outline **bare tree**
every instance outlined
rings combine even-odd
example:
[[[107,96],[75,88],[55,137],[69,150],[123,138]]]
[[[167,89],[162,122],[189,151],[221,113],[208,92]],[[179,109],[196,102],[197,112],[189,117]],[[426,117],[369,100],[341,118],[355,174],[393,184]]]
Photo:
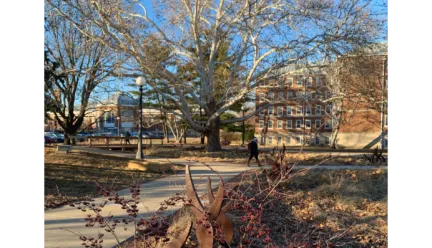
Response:
[[[268,72],[276,68],[297,62],[302,59],[311,58],[319,52],[329,54],[342,54],[368,42],[375,40],[383,23],[372,14],[370,6],[371,0],[314,1],[264,0],[254,0],[208,1],[204,0],[188,1],[153,1],[151,15],[147,6],[138,1],[88,1],[72,0],[62,1],[46,0],[61,15],[75,25],[86,36],[134,59],[134,66],[126,68],[124,75],[135,76],[143,74],[153,74],[163,79],[157,85],[149,81],[153,88],[165,87],[171,89],[171,94],[160,92],[163,97],[174,101],[180,113],[172,112],[186,120],[191,128],[208,136],[207,151],[221,150],[219,134],[221,124],[237,122],[249,118],[266,106],[248,114],[244,117],[221,121],[220,116],[232,106],[242,100],[247,94],[255,89],[256,82],[267,76]],[[150,37],[157,38],[161,44],[167,45],[172,53],[170,58],[175,66],[169,67],[163,66],[157,50],[145,51],[141,45]],[[199,89],[191,82],[181,80],[181,75],[176,74],[176,68],[191,63],[199,76]],[[228,45],[228,56],[225,61],[228,77],[219,78],[216,72],[217,63],[216,59],[224,42]],[[70,18],[65,8],[72,9],[100,28],[101,32],[93,32],[80,28],[80,21]],[[207,120],[204,124],[192,118],[191,104],[188,98],[204,110]],[[276,56],[279,62],[274,64]]]
[[[45,49],[50,60],[57,65],[54,72],[56,80],[52,80],[50,84],[46,86],[50,100],[55,106],[53,112],[56,120],[63,129],[65,133],[65,143],[70,145],[72,136],[79,130],[83,123],[85,118],[90,98],[92,93],[99,85],[108,80],[110,73],[115,66],[115,56],[110,53],[109,49],[106,45],[95,42],[81,33],[76,26],[66,20],[51,8],[46,8],[45,31]],[[64,10],[73,21],[82,19],[73,11],[65,9]],[[80,23],[81,27],[89,31],[92,29],[83,22]]]
[[[387,48],[385,44],[379,44],[372,45],[374,52],[367,48],[361,49],[349,55],[339,57],[336,61],[325,66],[323,70],[326,76],[326,86],[331,94],[323,101],[332,105],[331,111],[326,111],[326,115],[332,123],[332,132],[330,145],[333,149],[337,147],[337,138],[341,125],[356,125],[360,123],[350,122],[355,115],[359,115],[369,124],[380,127],[382,135],[384,134],[384,122],[383,118],[387,113],[387,89],[385,83],[387,72],[386,65],[387,55]],[[372,114],[377,112],[381,115]]]

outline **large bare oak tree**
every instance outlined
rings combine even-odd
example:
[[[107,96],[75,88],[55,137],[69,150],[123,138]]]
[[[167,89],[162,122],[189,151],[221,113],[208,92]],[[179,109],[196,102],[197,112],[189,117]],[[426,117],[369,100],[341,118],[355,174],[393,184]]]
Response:
[[[134,77],[140,75],[157,75],[161,80],[156,84],[149,79],[149,84],[156,90],[161,87],[170,88],[170,94],[160,91],[159,95],[174,102],[179,112],[172,112],[185,120],[191,128],[207,135],[207,151],[215,151],[221,149],[219,132],[221,124],[240,121],[244,118],[237,118],[220,121],[221,114],[240,101],[249,93],[254,90],[259,80],[266,77],[273,69],[307,59],[317,59],[316,54],[342,54],[376,39],[383,22],[371,14],[370,1],[366,0],[314,1],[274,0],[221,0],[217,1],[199,0],[185,0],[145,1],[93,1],[69,0],[63,1],[46,0],[56,11],[72,23],[85,36],[132,58],[133,62],[124,70],[124,75]],[[158,39],[161,44],[169,47],[172,66],[164,66],[165,60],[160,58],[157,50],[145,50],[143,45],[150,37]],[[92,32],[80,27],[80,21],[69,17],[65,9],[72,9],[99,28],[100,32]],[[189,81],[177,73],[177,69],[187,64],[192,65],[198,77],[198,83]],[[193,106],[198,106],[205,112],[206,122],[192,118]],[[224,61],[216,61],[223,43],[228,45],[228,55]],[[216,71],[219,63],[224,63],[228,76],[220,77]],[[244,117],[249,118],[267,106],[263,106],[255,112],[250,113]]]

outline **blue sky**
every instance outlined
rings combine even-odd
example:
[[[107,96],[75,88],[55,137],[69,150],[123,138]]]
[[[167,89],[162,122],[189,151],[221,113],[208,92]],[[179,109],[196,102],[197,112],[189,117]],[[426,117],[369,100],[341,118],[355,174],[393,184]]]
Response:
[[[138,88],[134,87],[130,87],[127,85],[134,84],[135,79],[129,79],[125,78],[123,79],[116,79],[112,84],[117,85],[118,89],[124,91],[136,90]],[[377,0],[373,0],[371,3],[371,8],[374,10],[372,11],[381,12],[383,16],[387,17],[387,11],[386,4],[387,6],[387,1]],[[140,2],[147,8],[147,12],[149,16],[151,19],[155,19],[155,15],[153,11],[152,5],[152,1],[145,1],[141,0]],[[102,99],[107,97],[109,93],[103,93],[98,95]],[[386,41],[386,36],[385,39],[381,37],[380,41]],[[142,11],[141,8],[140,11]]]

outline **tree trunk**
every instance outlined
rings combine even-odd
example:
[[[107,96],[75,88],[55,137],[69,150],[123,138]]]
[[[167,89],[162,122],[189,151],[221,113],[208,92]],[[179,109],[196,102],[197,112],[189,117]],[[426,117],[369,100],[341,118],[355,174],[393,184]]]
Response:
[[[220,142],[220,118],[217,118],[216,120],[210,128],[210,129],[207,133],[207,151],[210,152],[218,151],[222,150],[222,148]]]
[[[71,141],[68,134],[65,133],[64,136],[64,145],[70,145],[71,144],[70,140]]]
[[[340,125],[338,125],[333,132],[331,138],[330,144],[330,148],[335,149],[337,148],[337,137]]]
[[[200,143],[203,144],[204,144],[205,140],[205,135],[202,133],[201,132],[200,139],[201,137]]]

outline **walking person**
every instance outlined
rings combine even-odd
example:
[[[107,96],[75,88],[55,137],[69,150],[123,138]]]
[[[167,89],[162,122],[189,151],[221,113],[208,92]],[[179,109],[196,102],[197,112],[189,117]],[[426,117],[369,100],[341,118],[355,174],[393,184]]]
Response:
[[[129,139],[131,136],[131,134],[127,131],[125,135],[125,144],[131,144]]]
[[[248,146],[248,150],[250,153],[250,155],[247,162],[246,166],[249,167],[250,161],[254,156],[258,164],[258,166],[262,166],[258,158],[258,140],[255,136],[249,143]]]

